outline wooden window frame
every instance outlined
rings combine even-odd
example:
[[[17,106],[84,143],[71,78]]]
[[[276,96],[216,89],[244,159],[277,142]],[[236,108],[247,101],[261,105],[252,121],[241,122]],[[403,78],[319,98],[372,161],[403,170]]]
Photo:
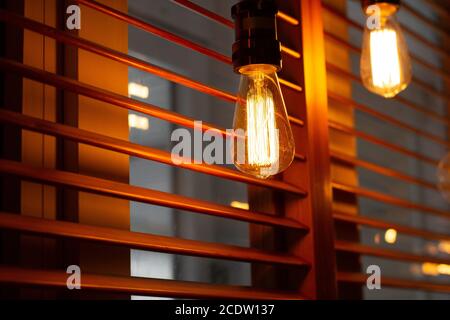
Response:
[[[110,248],[106,251],[114,254],[115,266],[110,274],[102,277],[86,276],[87,286],[96,289],[103,281],[107,284],[104,288],[121,293],[132,293],[133,284],[140,288],[137,293],[153,294],[167,292],[172,296],[203,297],[244,297],[287,298],[336,299],[336,277],[333,222],[331,214],[331,196],[327,97],[323,31],[320,1],[310,0],[279,1],[280,6],[298,14],[299,25],[292,30],[292,23],[280,24],[280,34],[297,48],[293,51],[282,46],[286,60],[282,78],[283,89],[292,122],[296,124],[295,135],[297,149],[301,150],[291,168],[281,176],[281,181],[267,183],[252,181],[257,184],[279,188],[293,185],[293,190],[308,190],[304,197],[289,192],[275,193],[255,187],[250,187],[250,209],[273,211],[280,208],[284,214],[279,223],[290,221],[306,227],[303,232],[251,226],[251,243],[255,248],[279,250],[288,253],[291,258],[309,263],[309,268],[299,271],[276,270],[271,267],[253,265],[252,288],[240,294],[238,289],[205,287],[196,294],[188,293],[190,286],[181,282],[171,283],[165,281],[129,279],[129,257],[121,247],[119,252]],[[107,169],[94,159],[100,155],[106,159],[116,159],[116,155],[90,147],[80,149],[75,143],[59,140],[57,144],[62,151],[59,157],[58,169],[76,172],[76,176],[67,175],[66,186],[71,185],[86,190],[95,190],[82,186],[86,181],[76,182],[84,174],[102,178],[108,178],[120,183],[127,182],[128,170],[122,159],[117,159],[117,165]],[[94,225],[99,228],[92,230],[99,232],[105,227],[129,230],[129,221],[124,216],[126,210],[118,211],[113,223],[107,212],[110,202],[99,197],[80,199],[80,193],[59,189],[58,208],[64,220]],[[83,99],[82,103],[92,107],[81,115],[79,96],[59,91],[58,100],[61,109],[57,119],[63,124],[69,124],[77,128],[105,135],[117,135],[125,141],[123,123],[126,112],[122,108],[115,116],[119,127],[99,129],[94,119],[106,111],[111,112],[106,95],[104,101],[90,105],[90,99]],[[91,60],[83,68],[84,58],[80,58],[79,50],[69,46],[58,46],[59,73],[66,77],[94,84],[115,76],[108,72],[94,79],[86,70],[91,63],[103,63],[106,58],[88,55]],[[104,250],[104,246],[79,246],[71,240],[66,243],[69,248],[78,250],[76,255],[68,258],[77,260],[88,272],[99,272],[113,265],[110,260],[99,260],[98,253]],[[34,284],[42,285],[53,279],[57,287],[64,287],[62,274],[43,271],[24,272],[20,270],[0,268],[0,281],[11,283],[11,275],[16,275],[15,285],[34,280]],[[1,163],[10,171],[24,177],[34,176],[34,180],[54,183],[51,170],[45,176],[26,167]],[[35,80],[44,79],[65,88],[61,77],[52,77],[11,64],[2,64],[2,68],[25,74]],[[124,51],[124,47],[114,41],[116,34],[100,35],[93,24],[85,35],[108,46],[117,51]],[[30,231],[31,226],[19,228],[20,220],[11,218],[9,226],[4,222],[3,228],[35,233],[52,234],[48,230]],[[272,286],[291,289],[290,294],[260,291],[257,287]],[[44,130],[24,118],[18,118],[16,123],[33,130]],[[82,231],[73,226],[73,238],[89,238]],[[86,20],[103,17],[100,12],[90,9]],[[109,61],[113,73],[124,75],[124,69],[115,69],[119,62]],[[221,208],[233,216],[249,220],[259,218],[245,217],[230,209]],[[98,204],[97,211],[87,208],[94,198],[102,204]],[[280,217],[261,218],[269,224]],[[201,88],[197,84],[181,79],[184,84]],[[123,94],[124,87],[109,89]],[[77,132],[58,133],[64,138]],[[220,97],[221,93],[205,89],[209,93]],[[111,6],[118,1],[103,0]],[[120,22],[111,20],[110,27]],[[152,70],[162,75],[164,70]],[[93,185],[102,181],[92,180]],[[188,121],[180,117],[177,121]],[[126,187],[117,185],[118,190]],[[129,188],[133,193],[138,190]]]

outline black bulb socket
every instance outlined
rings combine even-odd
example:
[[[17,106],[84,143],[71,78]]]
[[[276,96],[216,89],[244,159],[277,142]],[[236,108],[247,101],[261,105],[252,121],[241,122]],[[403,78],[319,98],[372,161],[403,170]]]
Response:
[[[278,10],[274,0],[245,0],[238,3],[232,7],[232,17],[235,23],[235,41],[232,47],[232,58],[234,70],[237,74],[241,68],[248,65],[259,64],[267,64],[276,67],[277,71],[281,70],[282,65],[281,48],[277,35],[276,15]]]

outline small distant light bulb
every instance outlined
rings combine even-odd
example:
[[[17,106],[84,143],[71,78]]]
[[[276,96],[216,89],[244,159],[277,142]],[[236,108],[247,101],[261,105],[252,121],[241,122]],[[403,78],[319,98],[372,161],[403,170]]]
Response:
[[[132,82],[130,82],[128,86],[128,92],[129,96],[134,96],[143,99],[147,99],[149,96],[149,89],[148,87],[138,83]]]
[[[396,242],[397,238],[397,231],[394,229],[387,229],[385,233],[385,242],[390,244],[394,244]]]
[[[360,64],[360,71],[363,84],[369,91],[387,98],[392,98],[405,89],[411,81],[412,75],[412,69],[407,45],[400,27],[396,19],[396,13],[399,7],[395,4],[382,2],[375,5],[377,11],[370,10],[373,6],[368,7],[367,14],[375,14],[379,13],[378,26],[365,26]]]
[[[450,241],[443,241],[439,242],[438,246],[438,250],[441,252],[448,254],[450,254]]]

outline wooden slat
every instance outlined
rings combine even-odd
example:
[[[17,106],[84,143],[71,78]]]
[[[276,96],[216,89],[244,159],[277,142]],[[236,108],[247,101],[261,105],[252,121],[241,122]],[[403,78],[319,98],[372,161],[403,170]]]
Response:
[[[135,249],[156,251],[166,253],[196,256],[230,260],[248,262],[256,262],[301,267],[306,267],[309,265],[297,257],[267,252],[250,248],[245,248],[217,243],[210,243],[198,241],[126,231],[117,229],[85,225],[74,223],[28,217],[0,212],[0,229],[5,229],[53,237],[60,237],[91,241]]]
[[[435,87],[427,83],[413,75],[412,79],[412,83],[419,86],[420,87],[425,91],[442,99],[445,101],[450,99],[450,97],[447,92],[436,89]],[[355,53],[359,55],[361,55],[361,49],[358,47],[354,46],[347,41],[342,40],[336,36],[332,35],[330,38],[335,42],[339,42],[337,43],[342,44],[344,43],[344,46]]]
[[[346,107],[356,109],[366,113],[381,120],[412,132],[439,144],[450,148],[450,142],[436,135],[430,133],[419,128],[417,128],[393,117],[377,111],[373,108],[363,104],[357,102],[349,98],[344,97],[339,94],[329,91],[328,92],[328,97],[332,100],[341,104]]]
[[[165,164],[175,166],[171,154],[167,152],[107,136],[72,127],[51,122],[3,110],[0,110],[0,122],[18,125],[26,129],[56,136],[98,147],[153,161],[157,161]],[[240,182],[266,187],[303,196],[307,196],[305,191],[291,185],[275,180],[264,180],[256,178],[228,168],[216,165],[200,164],[196,164],[184,158],[184,161],[176,166],[203,173]]]
[[[399,146],[361,131],[357,130],[353,128],[330,120],[329,123],[330,128],[337,131],[351,135],[353,135],[359,138],[366,140],[370,142],[392,150],[396,152],[401,153],[405,155],[425,162],[433,166],[437,165],[439,161],[424,155]]]
[[[282,11],[278,11],[277,16],[279,19],[290,24],[294,26],[298,26],[300,22],[295,18],[292,16]]]
[[[212,87],[152,64],[145,61],[111,49],[73,35],[23,17],[9,13],[4,10],[0,10],[0,20],[21,27],[43,34],[68,45],[72,45],[82,49],[102,56],[127,65],[134,68],[150,73],[165,79],[193,89],[208,95],[210,95],[228,102],[236,103],[237,98],[235,95],[216,88]],[[285,85],[298,91],[302,91],[302,88],[280,78],[280,83]],[[303,120],[290,116],[289,119],[293,124],[297,124],[303,126]]]
[[[173,1],[194,12],[211,20],[221,24],[229,28],[234,29],[234,24],[232,20],[227,19],[188,0],[173,0]],[[282,12],[278,12],[277,17],[282,20],[294,26],[299,25],[299,21],[291,16],[287,14]],[[287,47],[281,44],[281,51],[297,59],[301,57],[298,52]],[[89,0],[80,0],[83,1],[91,1]]]
[[[386,194],[374,191],[360,187],[347,185],[337,182],[333,182],[332,185],[334,189],[355,194],[356,195],[372,199],[378,201],[409,209],[420,211],[436,215],[445,218],[450,218],[450,212],[411,202],[403,199]]]
[[[450,75],[444,70],[426,61],[421,58],[410,52],[410,56],[413,62],[418,64],[432,72],[438,75],[444,79],[450,82]],[[352,51],[357,53],[361,52],[359,48],[353,45],[346,40],[339,37],[329,32],[325,31],[325,35],[327,39],[333,41],[339,45],[343,46]]]
[[[105,5],[98,2],[82,0],[75,0],[80,4],[85,5],[90,8],[132,25],[142,30],[179,45],[193,50],[222,62],[229,64],[231,63],[231,58],[218,52],[197,44],[194,42],[177,35],[146,22],[135,18],[127,14]]]
[[[84,50],[103,56],[141,70],[193,89],[229,102],[235,102],[236,99],[234,95],[206,85],[152,64],[147,62],[130,56],[126,54],[109,48],[65,32],[20,16],[12,14],[4,10],[0,10],[0,20],[21,27],[28,29],[33,31],[53,38],[68,45],[73,45]]]
[[[230,20],[209,10],[208,10],[203,7],[196,4],[191,1],[187,0],[171,0],[174,2],[188,9],[212,20],[220,23],[230,28],[234,28],[234,23]],[[281,11],[277,12],[277,17],[281,20],[295,26],[299,25],[299,21],[295,18],[288,14]]]
[[[431,282],[422,281],[408,280],[396,278],[382,277],[381,282],[381,286],[393,287],[397,288],[408,289],[415,289],[427,291],[438,292],[450,293],[450,286],[443,284],[439,284]],[[337,278],[339,282],[355,283],[363,285],[366,285],[368,275],[364,274],[347,272],[337,272]]]
[[[445,6],[443,6],[440,4],[435,1],[437,0],[426,0],[427,5],[428,5],[434,10],[436,14],[440,16],[440,18],[443,18],[443,21],[448,21],[449,18],[450,20],[450,13],[449,9]]]
[[[437,89],[433,86],[427,83],[413,75],[412,80],[412,84],[418,85],[420,87],[426,92],[437,97],[442,99],[446,101],[450,99],[450,96],[445,92]],[[332,38],[335,42],[339,42],[341,45],[344,41],[345,43],[345,47],[360,55],[361,53],[361,49],[352,45],[349,43],[345,41],[341,40],[337,37],[336,36],[328,37],[328,38]],[[449,76],[444,73],[444,75],[448,77]]]
[[[357,238],[353,242],[337,240],[335,244],[336,251],[355,253],[354,257],[361,255],[368,255],[387,259],[423,263],[428,262],[440,264],[450,264],[448,257],[442,258],[409,253],[386,248],[370,246],[359,243]],[[378,111],[365,104],[359,103],[330,91],[328,95],[337,105],[361,111],[382,121],[420,136],[448,148],[450,144],[446,139],[428,132],[421,126],[416,127],[408,124],[404,119],[398,119]],[[449,239],[449,235],[412,228],[364,216],[335,211],[333,215],[334,221],[351,223],[346,227],[352,228],[361,225],[385,230],[392,228],[400,233],[435,241],[445,241]],[[450,218],[450,212],[412,202],[390,195],[355,186],[346,185],[335,181],[332,189],[347,192],[351,199],[355,196],[364,197],[396,206],[433,214],[441,217]],[[400,171],[388,168],[336,151],[331,151],[331,158],[341,165],[358,166],[386,176],[409,183],[414,183],[422,187],[438,190],[436,185],[429,181],[406,174]],[[360,138],[436,166],[438,161],[431,156],[412,151],[408,149],[351,127],[330,120],[330,128]],[[383,277],[381,281],[382,287],[387,286],[445,292],[450,292],[450,286],[431,283]],[[420,105],[407,99],[402,95],[395,98],[402,105],[429,117],[438,124],[450,125],[450,120],[446,116],[431,110],[426,104]],[[413,89],[419,89],[448,102],[449,94],[413,75]],[[340,12],[327,3],[323,3],[324,11],[338,18],[350,27],[359,31],[363,31],[363,27],[357,22],[346,16],[345,12]],[[344,80],[361,84],[360,77],[344,69],[338,64],[327,63],[328,71]],[[347,50],[351,53],[361,54],[361,49],[350,42],[330,32],[325,32],[326,39]],[[437,52],[445,57],[450,56],[445,50],[422,36],[411,28],[405,27],[405,31],[428,48]],[[412,53],[411,57],[414,62],[446,80],[450,80],[450,75],[445,71],[435,66]],[[338,281],[365,284],[369,275],[357,273],[338,272]]]
[[[34,68],[6,59],[0,58],[0,69],[6,70],[11,72],[16,73],[28,78],[54,86],[60,89],[66,90],[92,98],[100,101],[109,103],[119,107],[135,111],[190,128],[195,128],[195,120],[167,110],[163,108],[136,100],[105,90],[84,84],[78,81],[57,75]],[[225,129],[216,127],[214,125],[202,122],[202,131],[211,130],[219,133],[224,136],[228,135]],[[295,159],[301,161],[306,161],[306,157],[298,152],[295,152]]]
[[[125,22],[145,31],[156,35],[162,38],[198,52],[228,64],[231,65],[231,58],[217,52],[175,35],[164,30],[156,27],[144,21],[112,8],[90,0],[76,0],[81,4],[85,5],[91,8]],[[283,79],[280,79],[280,83],[295,90],[302,91],[301,87],[293,83]],[[282,46],[282,51],[292,56],[299,58],[299,54],[294,50]]]
[[[401,24],[401,27],[405,34],[409,34],[413,40],[414,39],[415,39],[428,49],[430,49],[441,56],[445,59],[449,59],[450,57],[449,53],[442,47],[435,43],[431,41],[425,36],[420,34],[413,29],[408,26],[404,24]]]
[[[406,2],[403,2],[401,6],[404,10],[421,21],[429,27],[435,32],[439,33],[439,35],[447,39],[449,38],[449,34],[450,30],[444,30],[444,28],[435,21],[426,16],[421,12],[420,12],[414,8]]]
[[[403,252],[396,250],[392,250],[378,247],[374,247],[352,242],[336,240],[335,243],[335,249],[339,251],[351,252],[357,254],[374,256],[386,259],[398,260],[412,262],[427,263],[425,262],[440,264],[450,264],[450,260],[446,259],[423,255],[419,255]]]
[[[198,14],[211,20],[212,21],[219,23],[229,28],[234,28],[234,22],[214,12],[192,2],[187,0],[174,0],[172,1],[190,10],[193,12]]]
[[[428,108],[418,105],[413,102],[408,100],[401,96],[398,95],[391,99],[394,99],[403,105],[413,110],[421,113],[432,119],[442,123],[446,125],[450,125],[450,119],[436,112],[432,111]],[[331,63],[327,63],[327,70],[343,77],[356,82],[362,84],[361,78],[346,70],[342,69],[342,68]]]
[[[409,183],[414,183],[421,186],[426,187],[433,190],[438,190],[436,184],[414,177],[410,176],[399,171],[388,168],[366,161],[357,158],[352,156],[347,155],[337,151],[331,151],[331,156],[333,160],[348,164],[354,166],[358,166],[372,171],[383,175],[388,177],[393,178]]]
[[[388,229],[394,229],[398,232],[403,234],[430,240],[439,241],[450,241],[450,235],[433,232],[405,226],[373,218],[359,214],[355,215],[337,211],[334,211],[333,216],[335,220],[368,226],[369,227],[387,230]]]
[[[57,88],[70,91],[94,99],[112,104],[116,106],[124,108],[138,112],[183,126],[190,128],[194,128],[195,119],[183,116],[179,114],[151,104],[141,102],[106,90],[82,83],[78,81],[51,73],[35,68],[31,67],[6,59],[0,58],[0,69],[18,74],[30,79],[48,84]],[[204,130],[213,130],[227,136],[226,130],[204,122],[202,124]]]
[[[202,299],[241,299],[274,300],[284,299],[295,300],[301,300],[302,298],[298,293],[292,292],[261,290],[255,288],[234,286],[214,285],[192,282],[131,277],[125,277],[107,276],[84,273],[82,273],[81,282],[81,286],[82,290],[89,290],[136,295],[179,298]],[[67,288],[67,280],[68,274],[63,271],[55,271],[35,270],[0,266],[0,282],[6,284],[13,285],[40,286],[60,288]]]
[[[17,176],[21,177],[25,179],[55,185],[60,185],[98,194],[134,201],[150,204],[195,212],[219,217],[239,220],[247,222],[282,227],[299,230],[308,230],[306,226],[296,221],[276,216],[234,208],[205,201],[154,190],[147,189],[113,181],[93,177],[79,174],[50,169],[32,167],[17,162],[5,160],[0,160],[0,173]]]
[[[445,50],[414,31],[408,27],[402,24],[402,29],[409,34],[416,40],[432,50],[446,58],[450,57],[450,56]],[[353,27],[363,32],[363,28],[360,24],[349,18],[331,6],[323,2],[323,9],[329,13],[343,21]]]

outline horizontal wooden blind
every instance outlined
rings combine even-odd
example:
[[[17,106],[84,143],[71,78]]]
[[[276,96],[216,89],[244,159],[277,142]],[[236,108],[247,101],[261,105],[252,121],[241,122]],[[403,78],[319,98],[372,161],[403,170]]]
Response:
[[[326,42],[330,120],[331,150],[336,238],[335,246],[337,253],[339,292],[342,298],[361,298],[361,288],[366,286],[367,275],[360,258],[364,256],[380,258],[382,274],[382,287],[450,293],[449,281],[436,282],[420,273],[417,277],[421,280],[398,276],[392,277],[382,271],[395,268],[395,261],[422,264],[450,265],[449,252],[436,255],[416,253],[411,250],[389,248],[389,244],[382,245],[384,232],[392,228],[401,237],[434,243],[446,243],[449,239],[448,231],[450,212],[444,199],[439,196],[435,175],[436,168],[441,157],[448,151],[449,143],[448,136],[450,121],[448,110],[449,97],[447,88],[449,79],[448,62],[448,25],[444,22],[450,13],[447,8],[432,1],[421,1],[418,7],[410,1],[403,1],[399,14],[402,27],[409,44],[415,74],[409,89],[389,101],[375,96],[364,90],[359,74],[360,43],[363,30],[363,17],[360,2],[355,0],[323,1],[324,34]],[[408,221],[407,215],[412,218],[419,211],[422,217],[438,217],[428,229],[395,222],[400,220]],[[382,134],[384,129],[392,135],[414,138],[418,147],[414,148],[404,143],[397,143],[395,138],[389,139],[388,133]],[[378,239],[365,236],[366,228],[370,228]],[[405,187],[402,192],[395,192],[398,183],[403,183]],[[409,163],[416,163],[414,173],[408,172]],[[420,6],[424,6],[431,14],[421,11]],[[425,103],[425,96],[432,103]],[[395,162],[383,161],[383,157]],[[378,297],[390,297],[381,293]],[[410,121],[415,118],[423,121]],[[379,129],[371,129],[377,125]]]
[[[0,228],[48,237],[88,241],[121,247],[169,253],[289,267],[293,274],[305,274],[304,280],[296,282],[293,287],[270,290],[257,287],[239,287],[131,277],[118,277],[90,274],[83,274],[83,287],[87,289],[130,294],[192,298],[219,298],[292,299],[313,298],[317,296],[317,283],[314,260],[316,252],[312,231],[315,220],[309,195],[310,186],[308,160],[309,156],[307,111],[305,107],[304,88],[302,69],[301,13],[299,1],[280,1],[281,10],[277,16],[284,60],[284,70],[280,79],[296,140],[297,152],[291,169],[284,175],[271,180],[261,180],[218,165],[194,164],[183,163],[178,167],[278,192],[281,200],[275,205],[280,211],[275,215],[251,208],[246,210],[160,191],[130,185],[126,183],[58,169],[48,169],[5,159],[0,159],[0,171],[3,176],[16,176],[24,180],[132,201],[173,208],[276,228],[277,241],[289,237],[293,239],[284,251],[271,251],[264,248],[248,248],[140,233],[78,223],[33,218],[6,212],[0,212]],[[75,34],[6,10],[0,9],[0,21],[6,25],[21,28],[54,40],[60,45],[79,49],[154,75],[229,103],[231,109],[236,99],[235,94],[210,86],[183,75],[83,38]],[[101,87],[93,86],[67,76],[33,67],[18,61],[2,57],[0,63],[1,72],[16,75],[74,94],[110,104],[115,107],[139,112],[183,127],[194,128],[194,120],[199,120],[118,94]],[[30,131],[73,142],[173,166],[170,153],[91,131],[2,109],[0,113],[0,122]],[[164,40],[192,50],[232,67],[230,57],[132,16],[96,1],[88,0],[76,0],[83,10],[91,10],[159,37]],[[0,266],[0,282],[17,285],[65,287],[65,271],[43,270],[26,270],[13,266]],[[225,28],[234,28],[231,21],[190,1],[174,0],[181,6],[221,25]],[[225,129],[209,123],[203,123],[203,130],[212,129],[226,136]]]

